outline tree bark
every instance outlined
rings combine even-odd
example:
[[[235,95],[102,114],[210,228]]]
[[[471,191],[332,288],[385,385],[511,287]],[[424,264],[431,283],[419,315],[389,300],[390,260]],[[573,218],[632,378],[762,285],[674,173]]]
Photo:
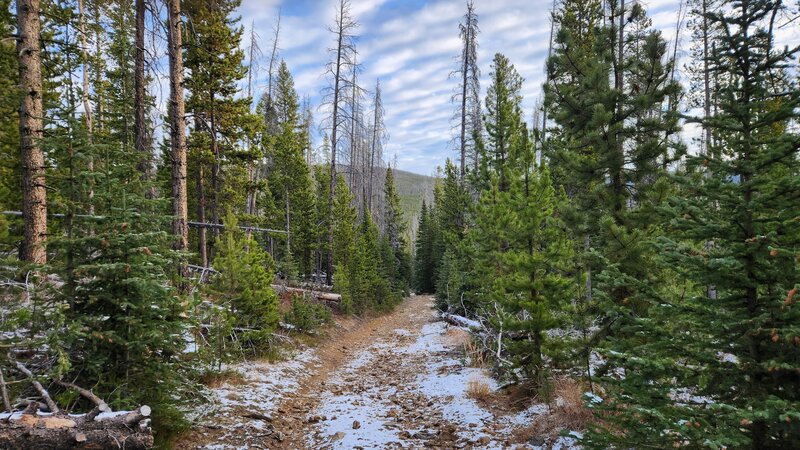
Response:
[[[21,153],[24,238],[20,254],[22,260],[43,265],[47,260],[45,242],[47,234],[46,201],[46,185],[44,155],[40,145],[43,137],[42,74],[40,47],[41,32],[39,15],[40,11],[40,0],[17,0],[18,39],[17,48],[20,84],[23,94],[19,112],[19,121]]]
[[[78,0],[79,14],[79,29],[80,33],[82,57],[82,101],[84,109],[84,115],[87,132],[87,140],[90,146],[93,144],[93,140],[94,122],[92,105],[89,98],[89,57],[87,45],[87,38],[84,0]],[[94,184],[91,180],[89,183],[89,190],[87,194],[88,214],[93,215],[95,211],[93,202],[94,192]],[[88,172],[94,172],[94,163],[93,152],[90,151],[87,163]]]
[[[185,109],[183,85],[184,81],[183,76],[181,13],[180,0],[168,0],[168,48],[170,79],[170,131],[172,166],[172,187],[173,233],[175,237],[174,249],[181,251],[188,251],[188,216],[187,193],[187,149],[185,131]],[[180,269],[182,276],[187,274],[186,265],[182,264]]]
[[[145,72],[144,55],[145,9],[145,0],[135,0],[135,56],[134,79],[135,139],[135,146],[140,158],[137,168],[141,173],[143,180],[149,176],[149,170],[150,158],[148,146],[148,139],[146,127],[145,108]]]
[[[130,450],[149,449],[153,447],[153,437],[149,425],[150,407],[144,406],[138,410],[119,415],[100,417],[91,413],[80,416],[74,416],[63,414],[47,416],[39,416],[35,414],[14,414],[4,422],[0,422],[0,448],[5,449],[31,450],[48,449],[54,450],[69,449],[117,449],[122,448]]]
[[[337,54],[334,78],[334,86],[332,112],[331,151],[330,179],[329,202],[328,235],[328,241],[329,247],[326,268],[326,284],[331,285],[333,272],[333,219],[336,177],[337,130],[338,132],[340,81],[343,52],[344,37],[343,20],[340,20],[337,38]],[[344,13],[345,3],[340,1],[340,9],[339,14],[343,19]]]
[[[197,186],[198,204],[197,206],[198,220],[201,224],[206,222],[206,210],[205,205],[206,201],[204,185],[204,166],[202,160],[198,162]],[[204,226],[198,229],[198,248],[201,264],[202,266],[207,267],[209,266],[207,247],[207,232]]]

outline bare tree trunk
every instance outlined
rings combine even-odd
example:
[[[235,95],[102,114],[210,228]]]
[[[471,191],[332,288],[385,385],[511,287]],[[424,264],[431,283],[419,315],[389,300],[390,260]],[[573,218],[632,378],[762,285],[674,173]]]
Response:
[[[334,203],[336,180],[336,168],[337,138],[339,122],[339,112],[340,80],[342,64],[344,37],[344,30],[342,24],[342,20],[337,31],[337,53],[334,78],[332,122],[331,145],[330,183],[329,196],[328,242],[329,246],[326,269],[326,284],[332,285],[333,260],[332,250],[333,248],[333,219]],[[342,15],[345,5],[343,0],[340,3],[340,15]]]
[[[247,97],[252,103],[252,88],[253,72],[256,67],[254,62],[256,54],[260,54],[257,41],[257,36],[254,29],[254,22],[251,21],[251,27],[248,70]],[[256,198],[255,185],[257,172],[255,163],[251,161],[247,168],[248,180],[249,184],[245,202],[245,213],[251,216],[255,216],[255,196]],[[247,229],[246,234],[247,241],[252,238],[252,230]],[[251,150],[252,143],[248,138],[248,150]]]
[[[542,105],[542,114],[540,140],[539,157],[536,163],[540,163],[542,155],[544,143],[546,138],[547,110],[543,100]],[[553,3],[551,13],[551,24],[547,57],[548,62],[551,57],[552,53],[555,23],[555,19],[553,16],[555,13],[557,5],[556,0],[553,0]],[[549,84],[549,72],[546,71],[545,84]]]
[[[78,0],[79,16],[79,29],[81,37],[82,65],[82,101],[84,109],[84,116],[88,134],[89,143],[91,144],[93,131],[93,115],[92,106],[89,100],[89,76],[88,72],[89,66],[89,58],[87,46],[87,35],[85,23],[85,15],[84,0]]]
[[[180,0],[168,0],[168,48],[170,79],[170,133],[172,164],[172,186],[173,232],[176,238],[174,249],[181,251],[188,251],[188,245],[187,160],[187,149],[185,131],[185,110],[183,86],[183,68]],[[187,267],[182,263],[180,270],[182,275],[187,275]]]
[[[708,63],[709,52],[708,20],[706,16],[708,4],[708,0],[702,0],[702,12],[703,16],[702,25],[703,57],[703,70],[704,92],[704,119],[707,120],[711,117],[711,98],[710,71]],[[711,127],[704,123],[704,135],[705,151],[708,155],[711,145]]]
[[[90,146],[93,144],[93,136],[94,126],[92,105],[89,99],[89,56],[87,46],[87,35],[85,23],[86,22],[85,15],[84,0],[78,0],[79,14],[79,29],[81,37],[82,63],[82,101],[84,109],[84,115],[87,132],[87,140]],[[87,210],[90,215],[94,215],[94,206],[92,201],[94,196],[94,183],[90,181],[87,196],[88,206]],[[87,168],[89,172],[94,172],[94,159],[90,151],[87,163]]]
[[[103,94],[104,90],[101,85],[103,75],[100,70],[97,70],[95,74],[94,86],[95,88],[95,98],[96,120],[97,128],[102,133],[104,130],[104,103]],[[95,32],[95,55],[101,55],[101,49],[103,48],[101,27],[96,26],[94,30]],[[92,7],[93,17],[96,24],[101,23],[101,7],[96,2],[89,5]]]
[[[219,195],[221,188],[221,182],[220,178],[221,172],[221,161],[216,131],[216,115],[214,110],[215,94],[212,92],[210,97],[212,108],[210,112],[210,127],[211,151],[214,158],[214,162],[212,166],[211,182],[212,196],[212,201],[210,206],[213,224],[219,224],[220,220],[218,204],[219,202]],[[212,231],[215,238],[219,235],[219,229],[215,227]]]
[[[291,245],[290,222],[290,209],[289,192],[288,187],[285,190],[285,217],[286,225],[285,223],[286,237],[286,245],[287,255],[291,254]]]
[[[356,146],[357,142],[356,130],[357,120],[357,93],[356,89],[357,83],[357,72],[354,65],[352,76],[351,85],[352,92],[351,101],[351,115],[350,144],[350,159],[349,163],[350,169],[349,177],[351,190],[353,192],[357,192],[355,182],[355,175],[357,164]]]
[[[135,136],[135,146],[140,158],[137,168],[141,173],[142,178],[145,179],[149,177],[149,170],[150,158],[148,146],[148,139],[146,127],[145,108],[145,72],[144,55],[145,51],[144,47],[145,17],[145,0],[135,0],[135,39],[134,43],[135,49],[134,80],[134,107],[135,113],[134,122]]]
[[[711,107],[712,103],[711,96],[711,92],[710,71],[708,62],[709,54],[708,20],[706,16],[708,12],[708,0],[702,0],[702,12],[703,16],[702,21],[703,60],[704,103],[704,150],[706,155],[711,157],[711,151],[712,139],[711,128],[707,123],[711,115]],[[707,287],[707,297],[712,300],[717,299],[717,290],[715,284],[709,284]],[[712,240],[705,243],[706,250],[709,250],[713,244]]]
[[[460,140],[460,177],[462,181],[466,173],[466,141],[467,99],[467,87],[468,79],[469,59],[468,55],[471,36],[471,27],[467,23],[466,32],[466,40],[464,44],[463,55],[462,80],[461,107]],[[471,8],[470,4],[467,8]]]
[[[370,150],[369,173],[368,196],[368,207],[371,212],[372,210],[374,179],[375,155],[378,143],[378,139],[381,133],[381,123],[380,114],[381,102],[380,79],[376,83],[374,106],[373,128],[371,148]]]
[[[619,129],[616,134],[616,143],[619,160],[612,174],[612,184],[614,191],[614,213],[618,222],[620,219],[619,215],[624,208],[623,199],[623,179],[622,175],[624,160],[624,136],[623,131],[624,125],[624,121],[622,117],[623,109],[623,97],[624,81],[623,77],[624,53],[624,36],[625,14],[625,0],[620,0],[619,19],[617,59],[617,66],[615,76],[615,88],[618,92],[617,107],[617,117]]]
[[[17,46],[20,86],[23,94],[19,112],[19,121],[21,154],[23,201],[24,240],[20,254],[22,260],[43,265],[47,260],[45,242],[47,234],[47,216],[45,165],[43,152],[40,146],[43,136],[42,75],[40,44],[41,35],[40,22],[40,0],[17,0],[18,40]]]
[[[198,169],[196,182],[196,186],[198,198],[198,221],[201,223],[206,223],[206,200],[204,186],[204,166],[202,161],[198,161]],[[208,257],[207,234],[205,226],[198,229],[198,252],[200,257],[201,265],[207,268],[209,264]]]

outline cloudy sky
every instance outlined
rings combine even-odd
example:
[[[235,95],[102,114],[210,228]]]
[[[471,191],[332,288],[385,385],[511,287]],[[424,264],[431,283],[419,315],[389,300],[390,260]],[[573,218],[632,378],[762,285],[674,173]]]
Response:
[[[454,107],[450,100],[458,81],[447,76],[455,67],[455,58],[461,49],[457,26],[465,11],[465,0],[352,0],[352,14],[359,23],[357,47],[363,70],[360,76],[361,84],[371,90],[377,78],[381,80],[387,126],[390,138],[385,152],[391,160],[395,155],[399,168],[422,174],[430,174],[449,157],[455,157],[450,121]],[[239,13],[248,37],[251,23],[260,37],[260,45],[266,55],[271,44],[274,24],[280,9],[282,17],[280,40],[280,57],[286,61],[295,78],[296,87],[301,96],[308,95],[314,105],[320,104],[320,91],[326,86],[325,65],[329,58],[327,49],[334,45],[334,36],[327,30],[334,20],[336,0],[243,0]],[[524,78],[524,107],[528,121],[540,96],[550,29],[550,10],[553,0],[475,0],[480,29],[478,58],[482,76],[482,91],[488,84],[489,65],[495,52],[507,55]],[[680,0],[643,0],[655,27],[661,29],[668,40],[673,41]],[[690,47],[688,32],[683,29],[679,49]],[[258,88],[266,86],[263,73]],[[317,120],[325,113],[315,109]]]

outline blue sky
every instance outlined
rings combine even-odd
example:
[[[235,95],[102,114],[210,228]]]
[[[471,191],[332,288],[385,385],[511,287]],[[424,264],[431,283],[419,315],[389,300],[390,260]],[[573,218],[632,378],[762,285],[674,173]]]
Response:
[[[458,25],[465,9],[465,0],[351,0],[352,12],[359,24],[357,46],[363,70],[359,76],[363,86],[371,91],[378,77],[381,81],[389,140],[384,152],[391,161],[395,156],[399,169],[430,175],[448,157],[454,157],[456,153],[452,144],[451,118],[454,107],[450,100],[458,81],[447,76],[455,67],[455,58],[459,53]],[[315,107],[315,120],[324,116],[324,111],[316,109],[320,101],[320,93],[327,82],[324,76],[328,48],[334,44],[334,36],[327,30],[334,20],[336,0],[243,0],[239,12],[248,37],[251,23],[260,37],[260,45],[266,55],[271,44],[273,26],[280,8],[282,16],[279,56],[285,60],[294,76],[297,90],[301,96],[308,95]],[[527,121],[540,97],[550,29],[551,0],[474,0],[481,30],[479,37],[479,63],[482,73],[482,91],[488,84],[489,66],[495,51],[507,55],[524,78],[524,107]],[[640,2],[647,9],[655,27],[662,30],[668,42],[674,39],[679,0],[645,0]],[[680,54],[690,46],[688,31],[684,29],[679,45]],[[265,69],[259,77],[258,91],[266,85]]]

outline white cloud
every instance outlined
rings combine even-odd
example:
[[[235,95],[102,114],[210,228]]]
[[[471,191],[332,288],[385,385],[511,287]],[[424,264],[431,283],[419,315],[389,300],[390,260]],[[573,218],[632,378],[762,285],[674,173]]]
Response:
[[[448,145],[452,138],[451,120],[453,109],[450,99],[458,80],[448,78],[460,50],[458,26],[464,12],[465,0],[351,0],[353,14],[360,24],[358,41],[359,57],[364,69],[359,76],[366,89],[373,89],[376,77],[381,79],[387,126],[391,139],[386,148],[386,157],[391,160],[395,152],[401,169],[429,174],[448,157],[455,157],[455,152]],[[541,85],[544,80],[544,67],[550,32],[550,10],[554,0],[475,0],[481,33],[478,37],[482,87],[485,93],[492,58],[496,51],[507,55],[525,80],[523,89],[525,114],[529,117],[541,95]],[[281,54],[293,72],[298,92],[311,96],[313,102],[320,103],[320,92],[326,84],[325,65],[329,57],[327,49],[334,44],[334,37],[327,29],[333,21],[337,0],[244,0],[241,8],[242,22],[247,27],[253,20],[264,49],[269,46],[278,7],[282,7]],[[639,0],[649,11],[655,25],[669,42],[674,38],[679,0]],[[799,42],[800,27],[791,26],[777,30],[778,42]],[[689,48],[690,38],[685,28],[682,32],[682,51]],[[323,108],[315,113],[318,119],[324,116]]]

